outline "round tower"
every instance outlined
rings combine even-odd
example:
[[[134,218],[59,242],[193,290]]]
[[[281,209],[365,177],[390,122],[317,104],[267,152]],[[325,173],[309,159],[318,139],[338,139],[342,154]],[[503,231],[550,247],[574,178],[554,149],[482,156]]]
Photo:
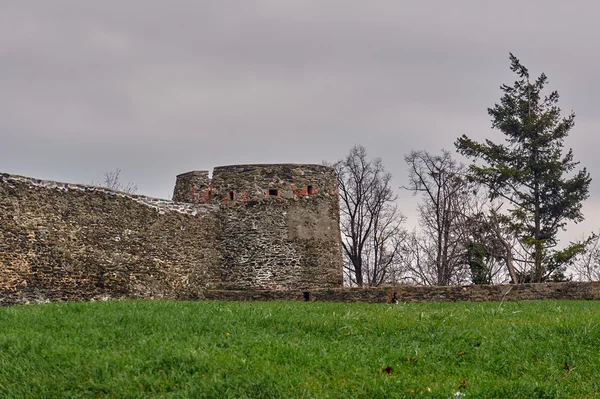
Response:
[[[212,184],[212,198],[221,203],[220,216],[221,224],[220,245],[223,258],[222,283],[224,288],[236,289],[253,288],[276,289],[307,289],[321,287],[342,287],[342,265],[337,176],[333,168],[321,165],[279,164],[222,166],[214,169]]]
[[[305,289],[331,287],[341,287],[343,282],[342,269],[341,239],[339,225],[339,201],[337,177],[334,168],[321,165],[299,164],[258,164],[254,165],[236,165],[215,167],[211,181],[201,187],[194,185],[202,179],[195,180],[188,174],[178,175],[174,200],[199,203],[208,201],[220,205],[219,213],[220,227],[218,243],[223,262],[221,274],[222,287],[228,289]]]
[[[191,203],[205,203],[210,202],[211,198],[210,182],[208,174],[208,171],[201,170],[203,171],[193,171],[181,174],[176,177],[176,182],[173,194],[173,201]]]

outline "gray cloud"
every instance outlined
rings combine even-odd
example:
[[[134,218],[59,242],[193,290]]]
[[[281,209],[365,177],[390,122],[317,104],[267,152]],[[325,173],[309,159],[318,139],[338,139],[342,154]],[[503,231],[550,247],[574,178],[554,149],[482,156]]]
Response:
[[[0,145],[0,170],[56,180],[84,182],[101,179],[103,171],[121,168],[123,178],[136,182],[143,194],[165,197],[171,192],[175,174],[224,164],[254,162],[317,162],[342,158],[353,144],[364,144],[372,156],[381,156],[400,187],[406,177],[403,155],[413,149],[452,149],[455,138],[464,132],[475,138],[502,137],[490,130],[486,108],[498,101],[500,83],[511,83],[515,78],[508,68],[508,52],[512,50],[535,75],[544,71],[550,78],[551,87],[560,91],[564,111],[576,110],[578,120],[567,145],[600,182],[600,165],[595,161],[600,122],[596,107],[600,83],[595,74],[600,58],[594,48],[599,38],[596,18],[600,8],[594,1],[483,1],[479,0],[435,1],[291,1],[269,0],[241,1],[144,0],[85,2],[75,0],[23,0],[0,4]],[[577,229],[595,229],[597,218],[589,219]],[[594,182],[592,203],[599,202],[600,186]]]

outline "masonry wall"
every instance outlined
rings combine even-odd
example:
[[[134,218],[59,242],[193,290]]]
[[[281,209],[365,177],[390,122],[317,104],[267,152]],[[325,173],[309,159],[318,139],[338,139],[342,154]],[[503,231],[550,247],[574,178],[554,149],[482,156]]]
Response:
[[[58,299],[81,300],[124,297],[165,298],[194,298],[201,294],[203,288],[220,288],[220,267],[223,261],[216,245],[219,223],[215,205],[181,204],[89,186],[44,181],[0,173],[0,304],[39,302]]]
[[[51,182],[0,173],[0,305],[18,304],[59,300],[80,300],[128,298],[167,298],[247,301],[252,300],[295,300],[390,303],[395,302],[505,301],[554,299],[600,300],[600,282],[586,283],[577,282],[487,286],[483,285],[440,287],[403,286],[359,289],[341,288],[337,251],[327,247],[336,245],[334,222],[335,192],[321,191],[323,197],[303,195],[303,188],[289,201],[283,198],[256,198],[245,201],[217,199],[221,205],[177,203],[90,186]],[[278,289],[260,290],[261,286]]]
[[[224,290],[206,290],[203,295],[205,299],[212,300],[237,301],[270,301],[274,300],[287,301],[306,301],[389,303],[435,302],[450,302],[471,301],[475,302],[494,301],[516,301],[558,299],[581,300],[600,300],[600,282],[567,282],[565,283],[543,283],[512,285],[482,285],[460,286],[419,286],[401,285],[394,287],[368,288],[350,288],[278,291],[260,290],[246,290],[242,291]]]
[[[173,194],[173,201],[184,203],[202,204],[211,202],[211,183],[208,175],[208,171],[191,171],[177,176]]]
[[[342,286],[342,261],[339,222],[337,179],[335,172],[332,168],[320,165],[286,164],[257,164],[215,167],[211,183],[207,184],[207,171],[191,172],[178,176],[174,197],[202,203],[208,202],[219,205],[220,230],[218,240],[220,251],[223,257],[221,284],[225,289],[304,289]]]
[[[223,288],[234,289],[260,288],[269,289],[304,289],[320,287],[342,287],[342,279],[339,247],[339,231],[329,212],[328,205],[314,204],[309,200],[297,204],[279,199],[261,199],[250,205],[238,203],[223,207],[220,213],[221,227],[219,243],[223,257],[222,276],[221,280]]]
[[[318,165],[279,164],[275,165],[235,165],[215,168],[212,180],[206,171],[194,171],[178,175],[174,193],[175,202],[128,194],[99,187],[47,181],[0,173],[0,304],[127,297],[162,298],[199,298],[205,289],[272,289],[279,290],[342,287],[342,265],[338,207],[337,180],[334,169]]]
[[[498,301],[554,299],[600,299],[600,283],[548,283],[516,285],[429,287],[409,286],[357,289],[342,288],[341,259],[335,176],[330,169],[316,165],[238,165],[216,169],[211,182],[206,171],[185,174],[176,191],[193,203],[180,203],[118,192],[99,187],[53,182],[0,173],[0,305],[18,304],[59,300],[82,300],[128,298],[158,298],[236,300],[295,300],[390,303],[395,302]]]

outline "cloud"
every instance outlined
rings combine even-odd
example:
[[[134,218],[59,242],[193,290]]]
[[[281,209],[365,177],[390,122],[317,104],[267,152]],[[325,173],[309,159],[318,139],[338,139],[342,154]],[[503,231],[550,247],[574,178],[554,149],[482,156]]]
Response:
[[[596,98],[600,88],[595,69],[600,60],[596,50],[598,4],[592,1],[488,1],[474,0],[405,2],[377,0],[368,2],[344,0],[299,1],[258,0],[244,1],[141,0],[88,2],[73,0],[32,0],[0,5],[0,105],[4,111],[0,123],[0,170],[46,178],[84,183],[100,179],[105,171],[121,168],[123,177],[136,183],[144,194],[168,197],[177,173],[225,164],[253,162],[330,162],[344,156],[353,144],[364,144],[372,156],[381,156],[399,186],[407,179],[403,156],[412,149],[452,149],[455,138],[464,133],[478,139],[492,135],[486,109],[500,99],[499,85],[516,79],[508,68],[508,52],[512,50],[535,75],[545,71],[552,87],[560,91],[563,110],[577,112],[577,123],[567,143],[593,176],[600,176],[596,155],[596,132],[600,126]],[[600,185],[593,183],[592,194],[597,198]]]

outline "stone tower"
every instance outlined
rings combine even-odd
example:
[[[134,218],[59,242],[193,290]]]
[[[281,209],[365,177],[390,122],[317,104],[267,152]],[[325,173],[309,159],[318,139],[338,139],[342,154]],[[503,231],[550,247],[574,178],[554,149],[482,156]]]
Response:
[[[320,165],[278,164],[261,164],[257,165],[238,165],[215,167],[211,181],[206,171],[189,172],[178,176],[173,197],[174,202],[210,203],[219,205],[220,230],[218,234],[218,246],[222,257],[221,282],[222,288],[229,289],[261,288],[266,289],[306,289],[320,287],[342,287],[342,266],[337,178],[333,168]]]

